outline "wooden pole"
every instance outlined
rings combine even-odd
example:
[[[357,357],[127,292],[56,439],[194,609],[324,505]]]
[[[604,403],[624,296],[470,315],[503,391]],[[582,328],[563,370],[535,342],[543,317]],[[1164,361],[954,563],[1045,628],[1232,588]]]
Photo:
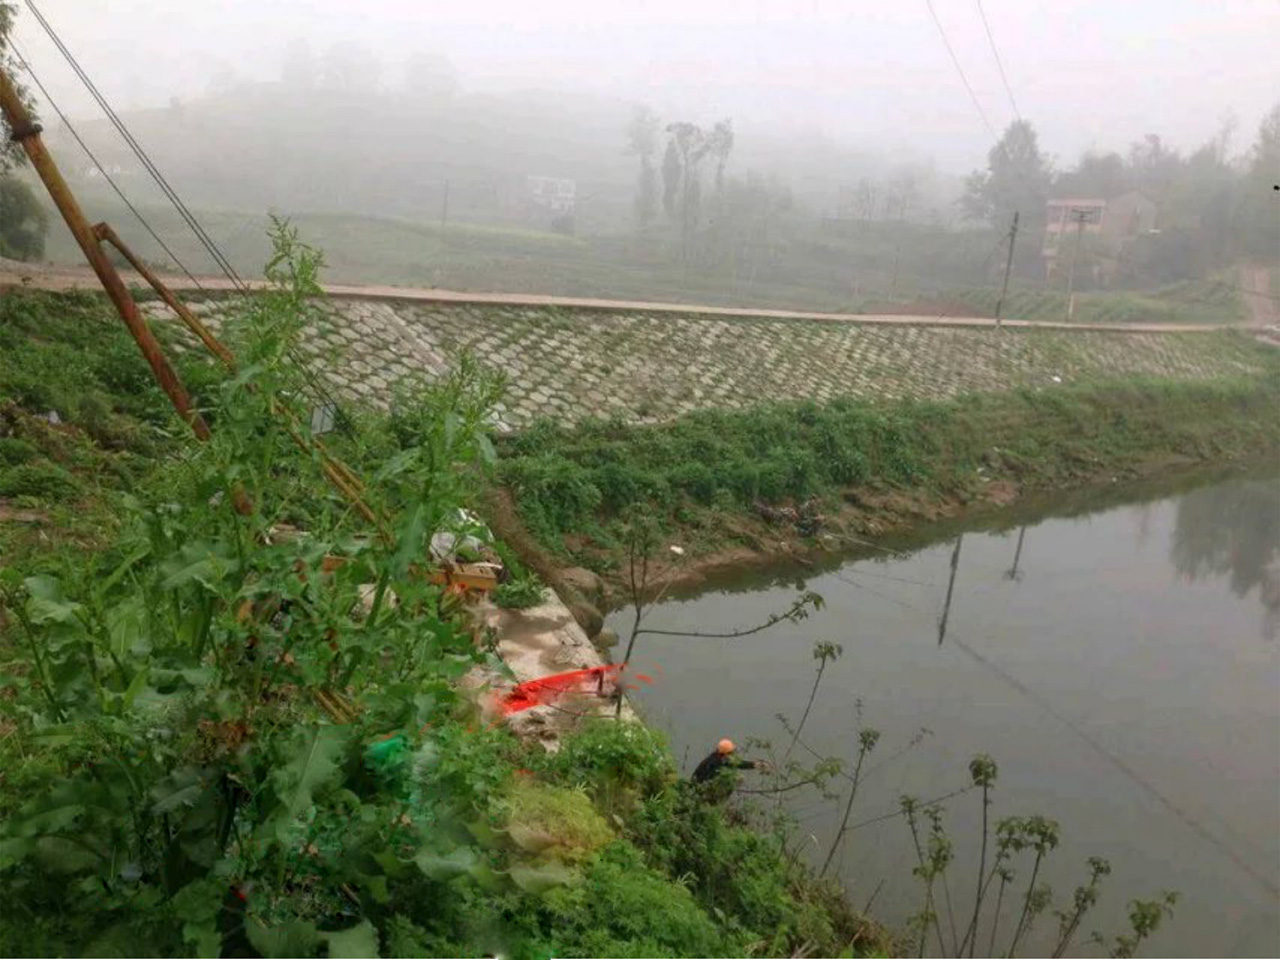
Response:
[[[207,424],[193,407],[188,393],[141,314],[118,272],[108,259],[98,238],[41,139],[41,127],[33,121],[13,83],[4,70],[0,67],[0,108],[11,130],[11,139],[20,143],[67,225],[139,347],[157,380],[182,418],[187,421],[198,438],[205,441],[211,436]]]
[[[1007,294],[1007,290],[1009,282],[1019,220],[1019,211],[1014,212],[1009,239],[1009,245],[1001,292],[995,307],[995,318],[997,330],[1001,327],[1002,307]]]
[[[229,372],[235,372],[235,361],[230,351],[212,333],[172,292],[122,240],[107,223],[98,223],[93,228],[94,235],[102,242],[110,243],[151,286],[166,304],[223,364]]]

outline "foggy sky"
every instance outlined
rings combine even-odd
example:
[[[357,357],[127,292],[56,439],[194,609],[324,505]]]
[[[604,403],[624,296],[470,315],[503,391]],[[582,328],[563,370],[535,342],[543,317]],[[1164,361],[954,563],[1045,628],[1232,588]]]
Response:
[[[444,55],[456,66],[463,90],[568,89],[651,103],[664,116],[706,121],[729,115],[742,122],[828,136],[858,147],[937,157],[939,167],[961,172],[980,165],[992,140],[954,69],[923,0],[634,0],[623,3],[576,0],[223,0],[208,4],[160,0],[39,0],[42,9],[118,109],[198,96],[217,72],[250,79],[277,79],[288,42],[303,38],[318,55],[337,40],[364,44],[383,61],[382,84],[394,85],[405,59],[422,52]],[[1280,2],[1276,0],[986,0],[984,7],[1022,115],[1036,124],[1044,148],[1067,164],[1086,149],[1123,149],[1145,133],[1158,133],[1178,148],[1192,148],[1215,134],[1229,113],[1240,121],[1233,149],[1246,149],[1264,112],[1280,98]],[[973,0],[934,0],[935,8],[992,125],[1001,130],[1013,117]],[[90,101],[25,8],[19,13],[18,43],[72,116],[93,115]]]

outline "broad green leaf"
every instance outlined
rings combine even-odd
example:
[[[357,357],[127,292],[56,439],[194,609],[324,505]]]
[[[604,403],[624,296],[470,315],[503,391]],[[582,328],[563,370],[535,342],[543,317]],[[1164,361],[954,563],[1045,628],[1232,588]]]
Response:
[[[213,544],[203,541],[197,541],[184,545],[177,555],[167,558],[160,567],[164,577],[160,585],[166,589],[173,589],[197,582],[211,591],[216,589],[218,583],[238,565],[225,544]]]
[[[79,604],[65,600],[61,585],[58,580],[52,577],[42,575],[27,578],[24,583],[29,595],[28,613],[32,621],[38,624],[54,622],[63,623],[73,621]]]
[[[409,521],[402,530],[396,549],[391,561],[391,568],[394,576],[402,576],[413,561],[421,559],[423,551],[427,514],[424,505],[420,503],[416,505]]]
[[[35,839],[30,837],[18,837],[0,840],[0,870],[4,870],[26,859],[35,849]]]
[[[446,854],[424,849],[418,852],[413,859],[425,876],[433,880],[444,881],[469,872],[473,869],[477,862],[476,852],[470,847],[460,846]]]
[[[249,916],[245,922],[245,930],[250,943],[262,956],[270,958],[291,958],[311,956],[321,941],[321,936],[312,922],[294,919],[269,927],[265,926],[257,917]]]
[[[407,471],[413,464],[418,455],[418,449],[412,447],[393,456],[376,472],[374,480],[379,483],[395,477]]]
[[[333,958],[379,958],[379,945],[377,931],[367,919],[354,926],[345,930],[331,932],[324,935],[328,941],[328,955]]]
[[[507,871],[513,882],[521,889],[530,893],[539,894],[555,887],[570,884],[579,879],[578,873],[570,867],[561,863],[550,862],[545,864],[514,864]]]
[[[496,451],[489,437],[482,433],[477,435],[479,453],[483,463],[490,465],[496,463],[497,459]]]
[[[151,544],[143,544],[122,561],[112,572],[93,585],[99,596],[105,596],[120,580],[124,578],[137,563],[151,553]]]
[[[183,940],[198,957],[219,957],[222,939],[217,920],[222,911],[223,899],[227,886],[225,881],[212,877],[205,877],[183,886],[172,898],[169,904],[172,915],[183,922],[182,931]]]
[[[126,710],[130,709],[141,692],[146,688],[149,671],[145,663],[135,674],[123,695],[123,705]]]
[[[157,783],[151,790],[152,805],[151,812],[155,815],[172,813],[182,807],[191,807],[208,786],[200,769],[193,767],[186,767],[175,771]]]
[[[214,919],[197,923],[187,923],[182,926],[182,933],[184,942],[191,946],[196,957],[205,958],[216,958],[221,956],[222,936]]]
[[[272,772],[272,781],[280,800],[291,816],[298,816],[312,804],[314,793],[332,781],[339,771],[342,755],[351,735],[351,731],[343,727],[324,725],[298,731],[292,739],[292,759]]]

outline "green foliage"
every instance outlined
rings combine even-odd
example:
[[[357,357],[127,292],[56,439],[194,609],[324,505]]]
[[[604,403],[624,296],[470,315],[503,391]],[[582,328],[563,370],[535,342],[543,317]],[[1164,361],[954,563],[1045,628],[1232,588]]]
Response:
[[[559,751],[543,760],[539,766],[553,778],[588,789],[607,811],[616,812],[628,809],[641,799],[660,793],[675,779],[675,769],[664,738],[656,731],[641,725],[602,721],[588,724],[574,736],[566,739]]]
[[[44,501],[58,501],[71,499],[79,491],[79,484],[73,475],[58,465],[46,462],[23,464],[0,470],[0,497],[18,497],[23,496]]]
[[[167,399],[158,387],[136,344],[104,298],[85,293],[53,294],[35,291],[10,291],[0,294],[0,395],[33,413],[57,412],[63,422],[80,428],[105,447],[150,452],[158,437],[171,426],[172,411]],[[202,402],[213,392],[220,378],[212,364],[193,356],[181,356],[175,365],[190,391]],[[165,330],[160,327],[157,334],[168,340]]]
[[[113,952],[140,942],[161,953],[212,950],[243,936],[263,955],[364,950],[377,939],[368,924],[397,883],[410,883],[404,895],[419,902],[403,864],[445,859],[479,871],[484,861],[469,838],[439,829],[479,801],[478,787],[440,792],[361,766],[361,742],[397,731],[413,745],[424,777],[434,783],[456,783],[457,757],[431,765],[446,737],[422,732],[457,709],[452,681],[479,656],[466,630],[439,615],[440,590],[411,575],[406,558],[425,552],[423,517],[440,517],[460,506],[452,475],[466,469],[483,429],[483,411],[457,383],[433,449],[440,460],[404,458],[394,470],[404,496],[390,540],[369,539],[300,459],[276,412],[298,394],[297,373],[285,359],[310,308],[318,259],[284,224],[275,233],[281,256],[267,270],[277,286],[250,307],[241,341],[242,372],[213,391],[209,409],[217,427],[210,443],[188,445],[145,496],[123,503],[125,517],[115,545],[51,577],[4,570],[2,603],[14,632],[7,656],[6,749],[42,754],[41,766],[23,769],[21,796],[5,792],[0,867],[13,904],[34,921],[49,952]],[[399,600],[361,618],[359,596],[363,582],[383,583]],[[299,520],[305,534],[283,541],[268,534],[283,519]],[[323,571],[325,556],[348,558],[336,571]],[[236,920],[222,902],[247,898]],[[6,930],[6,950],[23,950]],[[233,491],[248,509],[232,510]],[[42,918],[65,917],[57,929]]]
[[[527,609],[543,602],[545,588],[535,575],[528,574],[499,585],[492,593],[492,599],[498,606],[511,609]]]
[[[829,498],[853,486],[883,490],[908,487],[929,492],[966,495],[975,487],[979,467],[991,478],[1007,476],[1022,485],[1053,484],[1117,470],[1150,456],[1186,455],[1197,458],[1261,450],[1280,442],[1275,421],[1265,412],[1280,399],[1280,378],[1271,377],[1199,383],[1136,379],[1024,389],[1001,395],[969,395],[945,402],[902,401],[891,404],[842,397],[827,404],[765,404],[744,412],[700,411],[663,425],[628,429],[606,421],[587,422],[569,430],[543,423],[502,442],[497,478],[511,490],[527,526],[547,547],[559,548],[566,533],[587,533],[616,552],[627,512],[639,508],[648,513],[663,535],[683,525],[680,541],[697,551],[716,548],[716,530],[731,526],[725,514],[755,512],[758,503]],[[1224,333],[1205,346],[1233,347],[1233,335]],[[1275,368],[1273,357],[1258,358]]]
[[[8,437],[0,436],[0,466],[15,466],[27,463],[39,456],[39,450],[35,445],[16,437]]]
[[[744,954],[746,943],[741,937],[725,937],[686,888],[671,883],[643,862],[634,849],[618,844],[596,863],[581,885],[556,891],[547,897],[544,922],[561,954],[586,956],[659,957],[700,956],[732,956]]]
[[[24,181],[12,176],[4,176],[0,170],[0,211],[4,212],[0,219],[0,256],[20,260],[39,260],[44,256],[45,240],[49,224],[48,215],[30,186]]]
[[[572,862],[588,859],[613,838],[613,832],[582,789],[538,784],[525,778],[516,781],[506,795],[505,802],[508,811],[505,827],[508,834],[518,846],[543,858]]]

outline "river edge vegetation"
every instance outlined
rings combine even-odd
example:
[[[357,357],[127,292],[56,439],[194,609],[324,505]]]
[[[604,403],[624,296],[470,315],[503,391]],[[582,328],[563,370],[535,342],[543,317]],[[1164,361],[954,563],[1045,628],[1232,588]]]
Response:
[[[495,515],[518,518],[536,545],[547,551],[539,570],[573,562],[597,571],[617,586],[623,578],[629,517],[638,510],[684,553],[677,576],[694,581],[704,570],[820,551],[848,549],[887,532],[976,510],[1002,507],[1039,492],[1129,481],[1181,468],[1267,461],[1280,453],[1280,425],[1270,413],[1280,404],[1280,355],[1260,344],[1255,357],[1261,373],[1199,382],[1136,378],[1085,381],[933,402],[838,399],[828,404],[768,402],[745,412],[701,411],[660,426],[629,427],[617,422],[591,421],[566,429],[546,420],[500,442],[499,478],[515,509],[496,504]],[[1220,343],[1235,347],[1244,334],[1224,331]]]
[[[306,394],[285,354],[314,292],[315,258],[284,230],[275,291],[250,309],[236,346],[246,365],[230,379],[188,356],[181,367],[215,426],[215,442],[197,446],[172,418],[133,346],[98,297],[16,293],[0,297],[0,549],[3,553],[0,878],[13,909],[0,926],[0,944],[9,952],[312,955],[866,955],[906,949],[941,932],[931,892],[951,857],[939,807],[905,802],[901,814],[918,834],[924,906],[897,941],[849,908],[838,889],[786,854],[786,825],[693,801],[660,737],[644,728],[598,723],[551,757],[480,726],[452,681],[476,663],[495,664],[487,646],[410,567],[424,535],[474,500],[477,479],[490,470],[513,492],[531,531],[546,543],[582,530],[599,543],[619,542],[626,510],[650,506],[663,534],[693,531],[713,510],[750,516],[762,502],[801,536],[817,536],[808,502],[843,489],[818,465],[824,449],[862,484],[881,477],[881,495],[923,484],[956,498],[976,463],[989,473],[1044,459],[1059,483],[1139,461],[1120,452],[1131,441],[1144,457],[1238,455],[1277,441],[1273,429],[1211,429],[1213,416],[1249,424],[1276,399],[1275,372],[1255,382],[1092,388],[1047,409],[1088,435],[1070,455],[1054,455],[1062,436],[1046,432],[993,465],[971,459],[1001,421],[1012,431],[1017,409],[977,397],[963,432],[940,439],[946,404],[896,412],[847,406],[768,408],[737,422],[702,418],[634,432],[603,424],[563,433],[544,426],[490,448],[484,417],[499,385],[477,370],[418,391],[390,418],[362,417],[356,439],[332,441],[370,481],[370,494],[394,521],[389,541],[370,536],[291,445],[270,407]],[[630,455],[597,465],[644,466],[625,497],[592,499],[586,443]],[[1004,821],[1003,850],[1040,859],[1058,842],[1051,820]],[[1124,955],[1152,931],[1168,901],[1134,901],[1133,930],[1111,946]],[[1105,872],[1091,863],[1091,879],[1058,918],[1072,937]],[[1032,871],[1014,941],[1049,904]],[[353,616],[365,582],[401,599]],[[705,467],[712,475],[673,481],[661,465]],[[559,512],[563,489],[588,489],[573,513]],[[745,458],[732,486],[715,484],[718,468]],[[308,531],[297,541],[270,536],[282,520]],[[995,767],[970,770],[985,803]],[[232,490],[249,496],[249,514],[229,509]],[[755,452],[742,439],[757,432],[771,445]],[[1151,436],[1161,410],[1179,421]],[[349,558],[335,573],[323,564],[334,552]],[[547,470],[557,482],[529,486]]]

